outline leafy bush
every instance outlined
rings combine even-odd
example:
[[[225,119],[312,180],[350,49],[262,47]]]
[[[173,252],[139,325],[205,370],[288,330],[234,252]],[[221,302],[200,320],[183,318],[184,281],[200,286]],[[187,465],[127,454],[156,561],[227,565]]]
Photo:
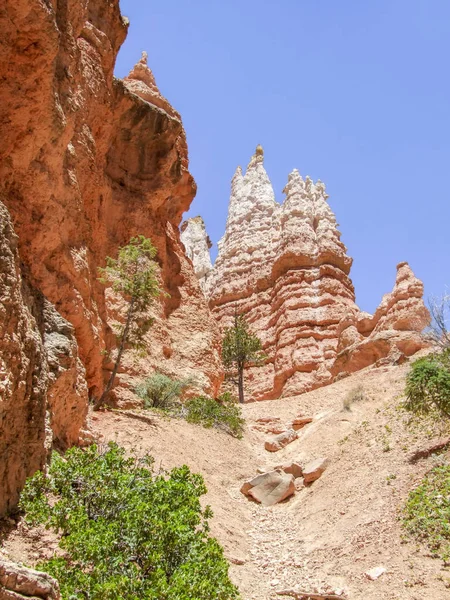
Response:
[[[135,388],[136,393],[144,402],[144,408],[157,408],[163,410],[169,411],[179,405],[182,392],[193,383],[191,379],[181,379],[179,380],[173,379],[161,373],[156,373],[145,380]]]
[[[239,598],[238,591],[229,580],[227,563],[219,543],[209,536],[208,520],[212,514],[209,506],[202,510],[199,499],[206,491],[202,476],[191,473],[186,466],[173,469],[168,476],[154,476],[149,469],[153,460],[148,456],[141,460],[126,458],[124,450],[111,443],[103,454],[95,445],[86,450],[74,449],[68,451],[64,459],[54,452],[48,476],[38,472],[27,483],[21,497],[21,508],[25,510],[27,521],[35,524],[42,523],[62,534],[60,545],[65,551],[64,556],[49,560],[38,567],[59,579],[63,599],[68,600],[187,600],[229,600]]]
[[[349,391],[345,397],[343,402],[343,406],[344,410],[351,411],[351,405],[356,402],[360,402],[365,400],[366,398],[364,387],[360,384]]]
[[[244,424],[245,422],[241,414],[241,410],[239,405],[235,403],[230,393],[221,394],[218,399],[214,399],[204,396],[199,396],[188,400],[185,404],[185,417],[188,422],[200,424],[207,428],[214,427],[221,429],[238,438],[242,438]]]
[[[436,411],[442,415],[450,418],[450,351],[446,351],[440,354],[431,354],[414,362],[407,376],[406,387],[405,391],[406,397],[403,407],[416,415],[427,415]]]
[[[438,557],[446,562],[450,562],[450,465],[436,467],[428,474],[419,486],[410,493],[404,511],[403,525],[407,532],[428,545],[434,557]]]

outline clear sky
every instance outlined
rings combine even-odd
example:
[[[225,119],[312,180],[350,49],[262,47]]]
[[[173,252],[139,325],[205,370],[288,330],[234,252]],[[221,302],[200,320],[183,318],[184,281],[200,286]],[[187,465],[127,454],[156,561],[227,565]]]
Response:
[[[224,232],[232,176],[238,164],[245,167],[259,142],[265,149],[265,165],[279,201],[289,172],[296,167],[301,174],[324,180],[342,233],[342,238],[354,260],[351,274],[360,308],[372,312],[386,292],[392,290],[397,262],[407,260],[425,284],[425,296],[442,294],[450,283],[450,210],[448,177],[450,166],[450,1],[444,0],[121,0],[122,13],[131,19],[128,37],[117,59],[116,76],[124,77],[145,49],[160,90],[182,115],[189,145],[190,169],[198,183],[198,192],[188,216],[203,215],[216,254],[216,244]]]

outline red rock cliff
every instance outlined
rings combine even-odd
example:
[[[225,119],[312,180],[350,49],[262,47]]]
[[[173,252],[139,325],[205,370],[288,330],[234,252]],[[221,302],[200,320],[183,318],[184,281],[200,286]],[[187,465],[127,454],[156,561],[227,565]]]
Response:
[[[57,386],[42,393],[42,401],[34,400],[30,390],[19,398],[17,390],[24,387],[15,380],[32,376],[25,366],[23,373],[11,367],[12,395],[7,410],[18,410],[36,419],[37,450],[26,471],[31,471],[43,462],[42,427],[45,402],[54,403],[53,430],[63,446],[76,442],[87,408],[85,377],[91,394],[98,397],[109,374],[106,351],[114,350],[115,340],[110,324],[121,316],[120,299],[114,298],[98,280],[98,266],[104,266],[106,255],[115,256],[119,247],[137,233],[150,237],[157,248],[162,288],[167,292],[153,310],[156,320],[147,337],[148,354],[143,358],[125,357],[117,391],[118,400],[127,395],[126,388],[158,367],[168,374],[196,374],[199,386],[214,393],[221,381],[221,370],[218,352],[218,327],[211,317],[192,268],[180,240],[178,226],[195,193],[195,183],[189,172],[185,135],[179,115],[160,94],[144,58],[123,82],[113,77],[114,60],[127,32],[127,21],[121,16],[118,1],[5,0],[0,9],[0,69],[2,97],[0,123],[0,195],[10,214],[18,240],[16,258],[29,285],[39,296],[52,316],[34,350],[27,344],[27,353],[37,354],[45,336],[49,344],[44,361],[48,379]],[[25,315],[19,318],[25,339],[28,319],[18,297],[13,312]],[[62,344],[62,337],[73,334],[71,343]],[[23,439],[32,440],[25,431]]]

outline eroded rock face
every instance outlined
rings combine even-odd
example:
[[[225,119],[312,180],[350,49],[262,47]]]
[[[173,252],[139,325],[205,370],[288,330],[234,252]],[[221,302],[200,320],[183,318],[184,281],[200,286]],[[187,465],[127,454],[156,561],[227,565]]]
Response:
[[[107,357],[117,344],[110,324],[119,314],[98,279],[98,269],[137,233],[151,238],[158,251],[161,284],[165,293],[154,308],[156,319],[149,341],[150,352],[139,374],[132,354],[125,358],[116,393],[119,400],[136,379],[152,372],[156,366],[168,374],[184,375],[183,370],[198,371],[204,390],[214,392],[221,380],[217,327],[211,318],[193,270],[181,244],[178,226],[197,189],[189,172],[186,140],[180,117],[159,92],[144,55],[124,82],[113,78],[114,59],[126,35],[127,23],[120,13],[118,0],[54,3],[37,0],[7,0],[0,13],[0,74],[2,78],[2,110],[6,118],[0,120],[0,186],[19,237],[19,252],[33,286],[41,292],[73,327],[91,396],[99,397],[112,365]],[[178,358],[182,369],[174,369]]]
[[[31,308],[32,300],[24,290],[17,249],[18,239],[14,232],[6,207],[0,202],[0,457],[0,516],[16,504],[18,496],[26,478],[44,465],[47,453],[46,446],[47,368],[43,343],[36,320],[32,314]]]
[[[79,360],[77,346],[71,325],[60,316],[52,305],[28,283],[21,270],[18,249],[18,239],[14,231],[9,214],[4,204],[0,201],[0,456],[0,515],[15,507],[25,480],[37,470],[44,468],[48,453],[54,443],[62,449],[78,443],[81,430],[85,427],[87,408],[87,388],[84,378],[84,370]]]
[[[201,217],[195,217],[185,221],[181,227],[181,240],[187,250],[189,249],[188,257],[192,262],[194,270],[203,291],[206,291],[208,278],[212,270],[212,264],[209,250],[212,245],[209,237],[206,232],[205,224]]]
[[[62,449],[90,436],[84,430],[89,395],[99,397],[110,374],[116,341],[112,323],[122,320],[127,304],[106,290],[98,278],[98,269],[136,234],[150,237],[157,249],[162,294],[150,313],[156,319],[145,340],[147,348],[144,358],[127,349],[117,381],[116,400],[125,400],[136,382],[158,369],[171,376],[195,375],[200,389],[215,394],[222,378],[218,327],[210,313],[181,241],[178,227],[195,194],[196,186],[189,172],[186,139],[179,115],[159,92],[144,55],[124,82],[113,78],[114,61],[127,32],[127,20],[120,15],[118,0],[105,3],[98,0],[51,2],[44,0],[5,0],[0,11],[0,76],[2,83],[2,117],[0,121],[0,196],[8,210],[1,213],[1,299],[0,303],[1,417],[0,513],[14,505],[26,477],[42,466],[52,442]],[[46,411],[52,431],[46,436]]]
[[[258,147],[248,166],[245,176],[239,167],[233,177],[228,217],[224,236],[219,242],[219,253],[213,268],[205,278],[199,268],[198,276],[209,300],[210,306],[222,329],[230,325],[235,311],[245,314],[251,328],[261,338],[268,360],[264,366],[246,369],[246,381],[250,399],[259,400],[299,394],[331,382],[334,377],[375,363],[380,359],[396,361],[400,355],[408,356],[425,346],[420,334],[430,319],[423,302],[423,287],[406,263],[399,264],[396,284],[392,293],[385,296],[374,316],[361,312],[355,303],[354,289],[349,276],[352,260],[341,240],[335,217],[328,203],[324,185],[320,180],[315,183],[307,176],[304,180],[296,169],[290,174],[284,191],[287,197],[281,206],[276,202],[272,186],[264,168],[262,147]],[[205,243],[193,236],[184,240],[189,255],[205,254]]]
[[[78,348],[75,338],[73,328],[69,322],[65,320],[45,298],[39,297],[39,302],[43,326],[43,338],[48,368],[48,398],[50,417],[50,424],[53,435],[54,444],[60,449],[64,450],[71,446],[79,443],[80,433],[85,426],[88,409],[88,391],[85,376],[85,370],[78,356]]]
[[[430,315],[423,302],[423,283],[415,277],[407,262],[398,264],[396,281],[392,292],[384,296],[381,303],[373,316],[361,311],[356,317],[341,333],[338,348],[338,355],[332,370],[334,374],[351,373],[387,358],[393,363],[401,362],[405,356],[411,356],[427,345],[420,333],[430,323]]]

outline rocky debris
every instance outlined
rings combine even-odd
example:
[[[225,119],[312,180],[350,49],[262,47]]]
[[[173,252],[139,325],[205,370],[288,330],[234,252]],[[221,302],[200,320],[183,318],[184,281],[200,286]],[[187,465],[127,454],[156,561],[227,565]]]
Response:
[[[297,477],[295,480],[295,485],[296,491],[300,492],[301,491],[306,487],[305,484],[305,483],[302,477]]]
[[[298,438],[297,432],[292,429],[288,429],[288,430],[275,436],[274,438],[267,440],[264,445],[265,449],[270,452],[276,452],[280,450]]]
[[[271,506],[287,498],[295,493],[294,476],[278,470],[274,470],[260,475],[243,484],[241,491],[245,496],[250,496],[260,503],[264,506]]]
[[[267,417],[267,418],[256,419],[256,424],[252,426],[252,429],[263,432],[269,434],[279,434],[285,432],[288,427],[282,423],[281,419],[277,417]]]
[[[350,373],[385,358],[392,364],[397,364],[401,355],[410,356],[426,345],[420,334],[429,321],[429,314],[423,303],[423,285],[413,274],[406,262],[398,266],[397,280],[393,292],[386,295],[374,316],[360,311],[355,302],[354,288],[349,277],[352,260],[341,240],[335,216],[328,203],[325,185],[319,180],[315,183],[307,176],[304,180],[296,169],[290,174],[284,191],[287,197],[281,206],[276,202],[272,186],[264,167],[263,149],[258,147],[244,174],[239,166],[232,180],[230,201],[225,233],[218,245],[219,252],[213,268],[204,280],[202,286],[221,328],[229,325],[236,311],[245,314],[253,330],[261,339],[268,358],[264,366],[248,367],[247,383],[252,401],[296,395],[329,383],[342,372]],[[186,242],[188,253],[196,255],[194,239]],[[201,253],[207,251],[203,240]]]
[[[40,291],[73,328],[91,397],[98,397],[109,377],[116,344],[113,326],[123,321],[127,304],[107,291],[98,280],[98,268],[136,233],[150,237],[157,248],[161,287],[165,292],[143,319],[155,318],[146,341],[148,355],[137,360],[133,353],[126,351],[117,381],[116,401],[126,400],[137,379],[158,367],[169,375],[188,376],[198,372],[199,389],[215,395],[222,381],[219,332],[180,239],[179,225],[197,190],[189,170],[186,138],[180,117],[159,91],[144,55],[123,82],[112,77],[116,56],[126,36],[128,24],[120,13],[119,0],[106,3],[95,0],[70,4],[5,0],[0,15],[0,29],[4,42],[0,47],[0,77],[2,81],[2,109],[4,116],[0,125],[0,191],[10,212],[19,241],[20,258],[34,288]],[[62,353],[72,353],[68,345]]]
[[[303,477],[305,483],[310,483],[320,478],[327,467],[329,462],[327,458],[318,458],[308,463],[303,469]]]
[[[346,597],[341,593],[320,593],[303,591],[287,590],[282,590],[275,593],[281,596],[287,596],[301,600],[346,600]]]
[[[382,566],[378,566],[378,567],[373,568],[366,572],[365,574],[368,579],[372,581],[374,581],[384,574],[386,572],[386,568]]]
[[[46,600],[60,600],[60,595],[58,582],[48,574],[24,567],[0,558],[0,600],[20,600],[26,598],[35,600],[39,599]]]
[[[274,469],[277,470],[281,470],[288,474],[293,474],[294,478],[298,478],[303,476],[303,469],[301,465],[299,463],[295,462],[289,462],[282,465],[275,466]]]
[[[302,429],[305,425],[310,423],[314,420],[313,419],[312,417],[308,417],[298,416],[289,424],[289,428],[291,428],[297,431],[298,430]]]
[[[293,429],[297,431],[304,427],[307,424],[313,421],[312,417],[297,416],[294,420],[284,424],[279,417],[266,417],[257,419],[251,428],[258,431],[261,431],[268,434],[280,434],[285,432],[286,430]]]
[[[188,251],[188,258],[192,261],[195,273],[198,280],[203,291],[206,289],[208,277],[212,269],[212,265],[209,251],[212,246],[210,239],[206,232],[205,224],[200,216],[186,220],[181,227],[181,240]]]

